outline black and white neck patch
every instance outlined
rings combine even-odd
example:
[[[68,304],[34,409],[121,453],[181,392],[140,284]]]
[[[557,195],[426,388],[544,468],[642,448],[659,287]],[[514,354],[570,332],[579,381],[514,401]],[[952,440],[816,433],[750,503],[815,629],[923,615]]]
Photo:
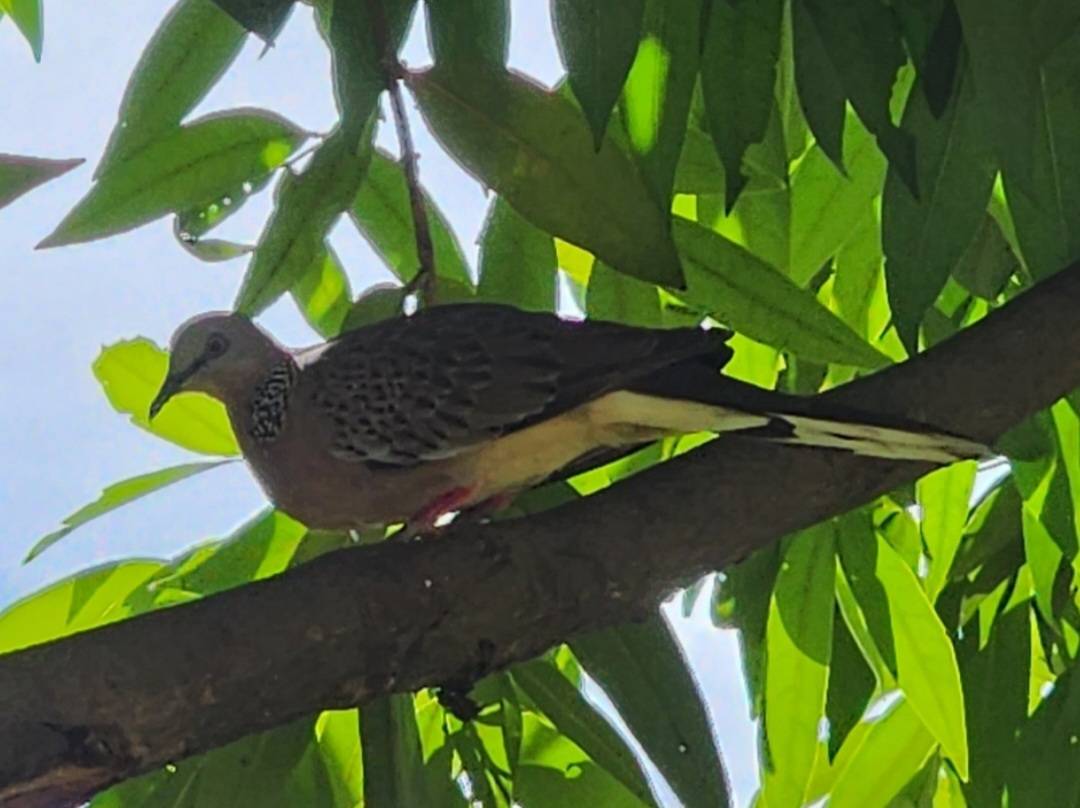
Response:
[[[290,360],[275,366],[258,386],[251,399],[251,421],[248,433],[259,442],[270,442],[277,438],[285,424],[290,394],[296,380],[297,371],[294,363]]]

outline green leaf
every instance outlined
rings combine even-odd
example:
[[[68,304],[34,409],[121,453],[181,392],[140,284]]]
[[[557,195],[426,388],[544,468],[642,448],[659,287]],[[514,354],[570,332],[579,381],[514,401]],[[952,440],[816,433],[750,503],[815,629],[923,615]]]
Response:
[[[671,629],[662,617],[578,637],[568,643],[584,668],[611,699],[633,734],[687,808],[727,806],[730,802],[724,772],[699,691]]]
[[[620,105],[621,119],[626,130],[628,146],[657,200],[666,208],[671,198],[674,178],[687,130],[687,120],[700,60],[700,28],[703,15],[702,0],[646,0],[641,38],[634,61],[627,76]],[[716,161],[711,142],[706,141],[709,156]]]
[[[184,239],[184,234],[177,234],[179,243],[190,254],[204,262],[215,263],[226,261],[254,252],[256,247],[252,245],[242,244],[226,240],[212,238],[208,239],[188,236]]]
[[[480,238],[479,279],[477,295],[481,300],[505,303],[532,311],[554,311],[556,305],[558,261],[552,237],[535,227],[522,217],[500,197],[496,197],[491,204]]]
[[[194,109],[238,56],[246,38],[246,30],[210,0],[181,0],[170,11],[144,50],[131,76],[118,112],[118,119],[94,176],[98,177],[151,143],[173,132],[189,112]]]
[[[421,268],[416,248],[415,228],[405,175],[400,163],[381,149],[375,149],[367,175],[348,211],[353,222],[395,275],[403,281],[411,280]],[[470,284],[471,280],[466,259],[450,225],[435,203],[425,191],[423,195],[431,234],[436,272],[439,276]]]
[[[269,731],[252,735],[202,755],[185,759],[148,774],[124,782],[97,795],[90,803],[91,808],[226,808],[230,806],[257,805],[261,808],[292,808],[296,806],[316,806],[330,808],[352,808],[353,803],[344,801],[331,784],[330,761],[324,746],[316,737],[317,717],[305,717]]]
[[[400,694],[380,697],[366,704],[360,711],[360,722],[364,777],[364,805],[368,808],[395,808],[399,806],[423,806],[432,804],[424,771],[424,760],[417,725],[412,694]]]
[[[101,176],[89,192],[68,214],[52,234],[39,244],[38,248],[53,247],[97,239],[132,229],[172,212],[180,212],[213,200],[252,177],[270,172],[284,161],[307,135],[280,116],[260,110],[233,110],[206,117],[178,129],[151,144]]]
[[[298,176],[286,171],[276,188],[274,211],[266,225],[235,302],[236,310],[252,316],[262,311],[293,286],[325,253],[324,245],[327,234],[355,196],[368,168],[371,152],[366,147],[359,156],[348,147],[343,136],[339,132],[325,141],[316,152],[306,170]]]
[[[82,158],[59,160],[20,156],[0,153],[0,209],[34,188],[71,170],[84,162]]]
[[[919,325],[926,310],[934,303],[983,221],[997,168],[983,131],[974,100],[975,90],[969,71],[962,72],[960,84],[941,119],[935,118],[920,87],[910,93],[902,122],[903,129],[917,139],[918,199],[909,190],[893,164],[886,180],[882,216],[882,241],[886,258],[885,271],[890,304],[898,330],[910,354],[916,353]]]
[[[996,300],[1013,276],[1021,270],[1021,264],[994,217],[986,213],[973,238],[966,248],[953,270],[953,278],[972,294],[987,300]]]
[[[624,788],[622,784],[597,765],[568,738],[554,731],[532,713],[525,713],[523,717],[524,731],[520,761],[514,780],[514,792],[515,804],[538,807],[549,806],[593,805],[608,808],[641,808],[654,803],[642,800]]]
[[[921,529],[923,539],[930,561],[929,571],[926,576],[925,589],[931,603],[935,602],[948,582],[953,562],[959,549],[967,519],[968,509],[977,470],[977,462],[971,461],[952,465],[922,477],[916,484],[916,500],[922,510]]]
[[[327,339],[338,336],[352,307],[352,295],[349,280],[335,252],[327,244],[323,251],[292,287],[291,294],[306,321],[320,335]]]
[[[508,58],[510,23],[510,12],[508,0],[458,0],[451,2],[426,2],[427,21],[432,51],[436,61],[450,69],[483,65],[500,69],[505,67]]]
[[[586,311],[589,318],[614,321],[642,327],[660,327],[662,323],[659,289],[655,286],[614,271],[601,262],[596,262],[593,267],[587,288]]]
[[[250,198],[263,190],[270,182],[273,175],[259,169],[261,173],[246,179],[219,196],[183,211],[178,212],[174,221],[174,230],[181,238],[198,239],[238,212]]]
[[[600,152],[610,116],[635,56],[645,8],[645,0],[554,0],[552,7],[556,39],[568,76],[568,83],[580,105],[592,132],[595,149]]]
[[[853,534],[841,533],[842,558],[850,580],[855,572],[864,581],[866,564],[853,561],[861,555],[865,559],[869,551],[877,554],[872,560],[873,573],[885,594],[889,637],[883,636],[883,627],[872,620],[869,624],[878,648],[887,647],[890,642],[895,648],[897,682],[912,709],[940,744],[963,779],[967,777],[967,735],[965,725],[963,694],[954,648],[946,631],[915,574],[893,549],[879,535],[872,551]],[[868,601],[866,588],[853,579],[852,585],[862,611],[875,613],[880,607]]]
[[[673,232],[685,262],[688,291],[685,297],[687,301],[704,307],[718,319],[750,337],[809,359],[847,364],[862,367],[879,367],[889,361],[857,335],[839,318],[820,303],[812,292],[800,288],[779,272],[741,247],[716,233],[686,220],[674,218]]]
[[[291,13],[294,0],[214,0],[215,4],[230,15],[233,19],[247,30],[257,35],[269,44],[273,43]]]
[[[883,277],[883,255],[881,247],[879,223],[875,214],[871,213],[862,219],[862,223],[856,227],[853,234],[836,256],[834,263],[833,297],[838,314],[859,334],[869,341],[875,335],[870,316],[875,295]]]
[[[743,157],[749,145],[763,141],[773,106],[773,90],[776,83],[777,62],[780,52],[780,37],[784,6],[782,0],[761,0],[749,3],[736,0],[715,0],[712,5],[702,58],[701,82],[711,134],[726,172],[726,206],[730,211],[749,177],[742,173]]]
[[[43,13],[41,0],[0,0],[0,14],[6,12],[11,18],[30,46],[35,61],[41,62],[43,42]]]
[[[161,561],[137,559],[111,563],[85,570],[22,598],[0,611],[0,655],[52,640],[126,617],[131,612],[123,607],[125,599],[165,566]]]
[[[341,131],[345,144],[350,147],[365,139],[365,131],[377,107],[379,97],[388,85],[383,62],[386,56],[397,53],[408,28],[417,0],[380,0],[381,21],[372,18],[372,3],[365,0],[332,3],[328,37],[333,57],[334,91],[341,117]],[[390,38],[389,43],[377,43],[376,39],[381,32]]]
[[[382,320],[403,315],[406,291],[403,287],[392,284],[377,284],[359,296],[350,309],[342,326],[342,332],[352,330]]]
[[[840,166],[840,131],[844,99],[848,99],[898,174],[912,191],[918,191],[914,142],[910,136],[892,123],[889,106],[898,70],[907,60],[893,15],[885,4],[860,0],[796,0],[793,8],[795,57],[797,61],[796,78],[808,123],[827,154]]]
[[[1080,686],[1077,685],[1075,671],[1071,671],[1055,681],[1053,689],[1023,726],[1011,746],[1006,778],[1010,807],[1023,808],[1074,803],[1080,791],[1080,745],[1077,741],[1077,727],[1080,723]]]
[[[24,563],[29,562],[74,530],[90,521],[181,480],[219,466],[228,461],[211,461],[178,465],[129,478],[107,486],[98,499],[64,518],[62,527],[38,540],[24,558]]]
[[[683,282],[679,259],[670,239],[667,211],[657,205],[649,189],[625,153],[610,137],[597,153],[572,101],[510,73],[484,73],[459,83],[439,68],[411,76],[410,83],[428,124],[447,150],[481,181],[501,194],[518,212],[540,229],[586,248],[614,268],[648,281],[678,286]]]
[[[884,805],[904,788],[910,780],[922,767],[934,749],[934,740],[908,702],[902,700],[886,715],[872,724],[868,732],[850,738],[858,741],[858,745],[846,759],[834,782],[828,801],[829,808],[864,808],[869,805]]]
[[[989,642],[979,649],[979,632],[967,632],[961,645],[959,657],[965,696],[965,708],[968,720],[970,751],[970,780],[963,786],[970,805],[1001,805],[1006,777],[1014,756],[1017,733],[1027,718],[1027,695],[1031,664],[1031,614],[1026,600],[995,618]]]
[[[204,454],[233,456],[241,454],[224,408],[220,402],[198,393],[183,393],[170,402],[151,423],[148,418],[148,409],[165,378],[168,367],[168,354],[145,337],[120,342],[104,348],[93,364],[94,375],[101,384],[110,403],[117,411],[130,415],[132,422],[143,429],[183,447]]]
[[[825,710],[833,625],[833,592],[835,576],[834,526],[828,522],[796,534],[785,552],[770,604],[766,635],[766,673],[764,730],[768,752],[763,775],[763,793],[766,804],[780,808],[799,808],[803,803],[819,744],[819,726]]]
[[[653,805],[654,801],[645,776],[632,751],[603,716],[555,666],[545,659],[537,659],[515,666],[510,672],[513,682],[560,733],[580,747],[592,761],[607,772],[647,805]]]
[[[829,673],[825,712],[829,727],[828,744],[829,759],[834,760],[840,748],[865,712],[876,687],[876,678],[842,617],[840,610],[836,609],[834,613],[832,638],[833,642],[829,664]]]

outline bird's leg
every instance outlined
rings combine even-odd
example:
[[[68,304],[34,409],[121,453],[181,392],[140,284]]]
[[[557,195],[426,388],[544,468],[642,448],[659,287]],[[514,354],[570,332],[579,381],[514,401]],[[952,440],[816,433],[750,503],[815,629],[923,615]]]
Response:
[[[469,502],[474,490],[466,487],[457,487],[448,490],[438,495],[407,521],[400,535],[404,538],[413,538],[423,535],[434,533],[436,529],[436,522],[444,515],[460,509]]]

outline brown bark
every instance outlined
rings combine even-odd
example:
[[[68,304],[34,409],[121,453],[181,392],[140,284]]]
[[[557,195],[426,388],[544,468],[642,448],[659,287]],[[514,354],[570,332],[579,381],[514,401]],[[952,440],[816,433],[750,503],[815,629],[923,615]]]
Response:
[[[5,708],[0,718],[0,804],[23,807],[72,804],[113,782],[324,708],[361,704],[381,694],[406,691],[488,671],[535,655],[579,631],[613,625],[649,613],[665,593],[707,571],[721,568],[789,532],[843,512],[925,472],[929,465],[864,459],[828,451],[796,450],[726,438],[651,470],[595,496],[527,519],[462,529],[438,539],[339,551],[266,581],[0,657],[0,686]],[[1080,263],[1042,284],[970,329],[917,358],[832,392],[830,398],[861,409],[907,416],[988,441],[1080,384]]]

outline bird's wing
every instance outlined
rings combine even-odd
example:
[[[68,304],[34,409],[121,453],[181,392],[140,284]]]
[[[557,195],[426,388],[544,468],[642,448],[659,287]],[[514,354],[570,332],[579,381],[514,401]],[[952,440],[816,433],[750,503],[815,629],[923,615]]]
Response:
[[[398,318],[349,332],[317,352],[304,366],[317,410],[332,424],[333,452],[338,457],[359,462],[403,466],[448,457],[486,441],[556,415],[662,368],[700,355],[715,367],[720,367],[730,355],[726,332],[695,329],[653,330],[600,322],[570,322],[548,314],[524,312],[504,305],[475,303],[434,307],[407,318]]]

